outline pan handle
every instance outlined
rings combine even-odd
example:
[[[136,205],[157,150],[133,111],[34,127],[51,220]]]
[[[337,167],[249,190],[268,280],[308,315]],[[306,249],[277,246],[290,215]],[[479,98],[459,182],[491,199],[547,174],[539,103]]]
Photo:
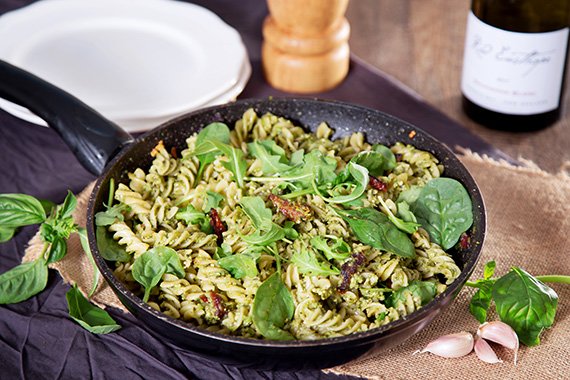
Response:
[[[0,97],[27,108],[45,121],[59,134],[75,155],[81,164],[90,172],[96,175],[101,175],[108,161],[125,145],[133,141],[131,135],[72,95],[34,75],[4,61],[0,60]]]

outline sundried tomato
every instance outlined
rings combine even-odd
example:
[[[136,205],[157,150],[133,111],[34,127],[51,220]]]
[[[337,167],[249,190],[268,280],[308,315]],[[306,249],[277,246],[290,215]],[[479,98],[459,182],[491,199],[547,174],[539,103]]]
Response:
[[[216,311],[215,315],[220,319],[221,319],[225,316],[226,312],[221,296],[214,292],[210,292],[210,298],[212,299],[212,303]]]
[[[311,217],[312,213],[310,208],[307,204],[297,203],[291,202],[276,195],[270,194],[268,198],[270,199],[277,209],[277,211],[282,213],[286,218],[298,224],[301,220]]]
[[[342,293],[346,292],[349,289],[351,280],[353,275],[357,272],[358,268],[364,264],[367,258],[361,253],[356,253],[351,256],[351,260],[344,263],[341,267],[341,271],[342,281],[338,288],[339,292]]]
[[[217,236],[217,244],[220,245],[223,243],[223,234],[227,229],[223,222],[222,221],[216,209],[212,208],[209,213],[210,219],[210,224],[212,227],[216,236]]]
[[[383,191],[383,192],[387,191],[387,186],[383,181],[378,178],[371,175],[369,177],[369,183],[370,187],[379,191]]]

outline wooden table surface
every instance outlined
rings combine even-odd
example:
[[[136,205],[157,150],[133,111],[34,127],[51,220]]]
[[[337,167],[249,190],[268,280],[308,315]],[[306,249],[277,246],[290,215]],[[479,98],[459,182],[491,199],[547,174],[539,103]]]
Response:
[[[461,106],[460,80],[462,67],[466,21],[470,6],[470,0],[352,0],[348,6],[347,17],[351,26],[350,48],[354,54],[402,82],[420,95],[439,110],[513,157],[520,157],[534,161],[540,168],[553,172],[558,171],[565,161],[570,161],[570,79],[566,84],[566,95],[563,99],[564,107],[561,119],[551,127],[537,132],[527,133],[512,133],[488,129],[474,122],[463,113]]]

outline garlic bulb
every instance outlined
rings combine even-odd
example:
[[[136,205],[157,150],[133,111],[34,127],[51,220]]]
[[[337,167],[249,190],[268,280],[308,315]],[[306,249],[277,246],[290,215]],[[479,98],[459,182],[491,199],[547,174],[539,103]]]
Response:
[[[461,332],[459,333],[451,334],[443,336],[429,343],[423,350],[419,350],[414,353],[420,353],[429,352],[438,356],[449,358],[461,357],[467,355],[473,350],[474,344],[473,334],[466,332]]]

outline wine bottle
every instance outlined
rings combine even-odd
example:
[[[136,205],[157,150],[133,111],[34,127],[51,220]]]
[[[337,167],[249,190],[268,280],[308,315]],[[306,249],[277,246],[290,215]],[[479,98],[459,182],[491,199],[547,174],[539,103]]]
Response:
[[[570,0],[472,0],[471,11],[468,16],[461,86],[463,97],[463,108],[466,114],[474,120],[488,127],[511,131],[524,131],[541,129],[552,124],[560,117],[569,38]]]

